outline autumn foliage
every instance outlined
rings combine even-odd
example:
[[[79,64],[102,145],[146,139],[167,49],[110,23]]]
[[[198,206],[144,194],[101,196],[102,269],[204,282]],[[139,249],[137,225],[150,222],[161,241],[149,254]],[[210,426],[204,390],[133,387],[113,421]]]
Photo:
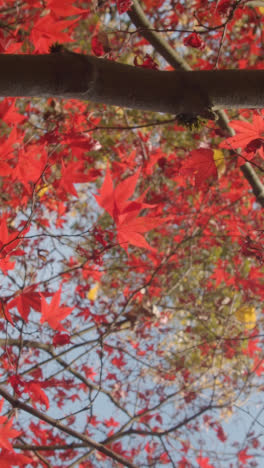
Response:
[[[167,466],[184,468],[261,467],[263,443],[258,419],[261,415],[264,365],[263,345],[264,255],[263,245],[264,169],[264,109],[241,109],[222,114],[217,111],[211,121],[195,115],[165,115],[93,104],[87,101],[48,99],[5,98],[0,100],[0,208],[0,273],[1,277],[0,362],[0,466],[72,468]],[[59,44],[73,51],[152,69],[171,70],[163,44],[156,51],[157,43],[149,31],[157,34],[181,57],[179,68],[189,65],[193,70],[227,69],[263,69],[264,7],[242,0],[192,0],[188,2],[169,0],[106,0],[102,1],[30,0],[22,2],[0,0],[0,50],[2,54],[46,54]],[[235,435],[232,428],[240,426]]]

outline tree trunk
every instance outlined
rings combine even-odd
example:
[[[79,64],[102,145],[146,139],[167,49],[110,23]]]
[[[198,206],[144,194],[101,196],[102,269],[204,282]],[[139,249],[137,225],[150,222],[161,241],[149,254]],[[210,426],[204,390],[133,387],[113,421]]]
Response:
[[[123,107],[176,114],[184,113],[205,114],[208,109],[256,108],[264,108],[264,70],[225,70],[203,71],[159,71],[134,67],[95,57],[66,52],[43,55],[0,55],[1,72],[0,77],[0,96],[35,97],[56,97],[80,99]]]

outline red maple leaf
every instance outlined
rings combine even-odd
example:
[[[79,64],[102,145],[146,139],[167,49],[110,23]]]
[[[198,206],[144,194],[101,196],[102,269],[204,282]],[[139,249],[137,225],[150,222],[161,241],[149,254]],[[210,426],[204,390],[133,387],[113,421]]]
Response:
[[[97,203],[107,211],[113,218],[123,211],[129,203],[127,201],[134,193],[137,182],[140,173],[140,169],[132,176],[125,179],[126,180],[121,182],[114,188],[113,180],[110,170],[108,166],[106,173],[104,181],[99,194],[95,196]]]
[[[264,373],[264,360],[257,357],[254,359],[253,372],[258,376],[259,376]]]
[[[209,463],[209,458],[207,457],[203,457],[200,455],[196,460],[198,464],[200,467],[201,468],[214,468],[214,466]]]
[[[180,461],[178,463],[178,468],[191,468],[191,464],[189,463],[185,457],[182,457]]]
[[[131,1],[133,0],[117,0],[117,7],[119,14],[125,13],[127,11],[131,8],[133,2]]]
[[[246,150],[247,154],[254,153],[258,149],[262,147],[264,136],[264,120],[262,116],[254,114],[252,123],[239,120],[233,120],[228,124],[236,131],[236,135],[226,139],[218,146],[224,148],[232,149],[241,148]]]
[[[195,187],[200,188],[210,177],[217,178],[217,170],[216,165],[214,159],[214,155],[213,150],[205,148],[200,148],[191,152],[191,157],[185,160],[181,168],[181,173],[187,175],[190,173],[195,176]]]
[[[30,34],[30,39],[35,47],[35,51],[39,53],[45,53],[48,49],[51,44],[57,41],[62,43],[67,42],[73,42],[69,34],[61,31],[65,30],[67,27],[71,27],[78,20],[59,20],[56,18],[54,18],[50,15],[46,15],[44,16],[40,16],[38,20],[35,21],[34,26]]]
[[[259,338],[253,339],[253,335],[248,341],[247,343],[247,347],[246,349],[242,349],[243,354],[250,356],[248,357],[253,357],[258,353],[262,350],[261,349],[259,346],[257,346],[259,343]]]
[[[105,419],[104,421],[104,425],[107,427],[116,427],[120,426],[120,422],[117,421],[112,417],[111,416],[109,420]]]
[[[17,163],[15,168],[12,169],[12,180],[18,180],[22,183],[27,187],[30,182],[36,182],[42,174],[44,169],[47,162],[47,155],[46,151],[44,147],[37,145],[33,144],[27,147],[26,152],[23,147],[19,150]]]
[[[55,347],[59,346],[63,346],[63,345],[71,343],[70,338],[71,337],[67,334],[58,333],[54,335],[53,340],[53,344]]]
[[[24,388],[24,382],[20,376],[16,374],[14,375],[9,376],[8,380],[17,395],[20,396],[22,395],[22,391]]]
[[[35,286],[29,286],[23,290],[21,294],[18,295],[9,302],[7,306],[8,310],[13,309],[11,308],[16,307],[20,314],[23,319],[27,322],[29,313],[31,308],[37,311],[41,311],[41,293],[34,291]],[[50,294],[44,293],[45,297]]]
[[[23,467],[28,464],[30,464],[34,461],[30,458],[21,454],[4,450],[2,450],[0,454],[1,464],[1,468],[8,468],[16,466],[20,466]]]
[[[132,176],[127,178],[115,187],[114,186],[110,170],[107,168],[105,179],[99,194],[95,196],[97,203],[107,211],[115,221],[117,228],[117,238],[120,245],[127,251],[127,245],[130,244],[140,247],[146,248],[150,250],[155,251],[147,242],[141,234],[150,230],[160,225],[170,218],[138,217],[139,212],[145,208],[154,208],[154,206],[147,204],[142,201],[145,196],[145,192],[137,199],[133,201],[127,201],[133,195],[140,172],[140,169]]]
[[[59,188],[63,191],[68,192],[77,197],[78,195],[73,184],[78,183],[83,183],[91,181],[92,178],[90,174],[84,174],[83,162],[73,162],[69,164],[65,167],[64,163],[62,161],[62,167],[61,178],[59,184]]]
[[[101,42],[99,37],[98,34],[97,34],[93,36],[91,42],[92,50],[94,54],[95,55],[99,57],[105,55],[105,51],[102,43]]]
[[[0,416],[0,447],[5,449],[8,450],[13,450],[10,441],[7,439],[10,439],[18,437],[21,433],[21,432],[16,430],[12,428],[13,419],[12,417],[9,421],[5,416]],[[2,408],[4,400],[1,400],[0,405],[0,411]]]
[[[204,42],[199,35],[195,32],[193,32],[186,37],[183,42],[185,46],[189,46],[194,48],[203,49],[205,48],[205,44]]]
[[[15,266],[15,262],[11,262],[7,256],[6,258],[2,259],[0,259],[0,270],[6,275],[8,271],[9,270],[13,270]]]
[[[158,69],[158,66],[151,56],[148,54],[147,54],[144,56],[143,63],[139,63],[138,61],[138,57],[137,55],[134,59],[134,65],[138,67],[153,69]]]
[[[227,437],[221,425],[219,425],[221,424],[217,425],[216,433],[219,440],[224,443],[225,441],[226,443]]]
[[[72,5],[70,1],[67,5],[67,2],[63,2],[60,0],[48,0],[46,4],[57,17],[63,17],[77,15],[83,14],[86,10],[80,9]]]
[[[240,451],[238,455],[239,460],[242,464],[246,464],[247,460],[253,458],[253,456],[247,454],[248,448],[244,448],[246,449]]]
[[[90,380],[95,381],[95,376],[97,376],[97,372],[95,372],[93,367],[89,367],[84,365],[83,367],[82,365],[82,371],[84,372],[87,379],[92,379]]]
[[[125,364],[126,366],[126,361],[124,360],[123,355],[120,354],[119,357],[117,356],[112,359],[111,362],[113,365],[119,368],[124,366]]]
[[[14,157],[14,145],[21,141],[22,137],[22,133],[18,134],[18,133],[15,127],[14,127],[6,139],[6,137],[1,138],[1,148],[0,171],[0,175],[3,176],[11,176],[13,173],[13,168],[6,162],[12,161]]]
[[[31,381],[27,382],[23,380],[20,376],[16,375],[14,375],[9,377],[9,379],[8,379],[14,390],[17,395],[21,396],[23,391],[29,394],[34,404],[35,403],[37,402],[45,405],[48,410],[49,407],[49,400],[47,396],[43,390],[42,391],[41,385],[43,385],[43,383],[38,381]]]
[[[9,233],[7,225],[7,216],[5,215],[4,214],[0,220],[0,250],[2,259],[4,257],[12,252],[12,255],[16,255],[15,250],[14,250],[18,245],[21,241],[22,240],[17,239],[20,233],[19,231],[14,231],[11,233]],[[18,254],[24,254],[24,252],[18,250]]]
[[[0,116],[2,120],[4,120],[7,124],[12,123],[20,124],[26,120],[25,116],[24,116],[18,112],[18,110],[15,105],[16,101],[16,98],[5,98],[1,101],[0,106]],[[14,127],[10,134],[12,134],[12,132],[16,132],[16,127]],[[1,155],[3,154],[2,151],[2,146],[1,149]]]
[[[145,239],[140,233],[148,232],[149,230],[153,229],[161,224],[163,220],[159,218],[136,217],[132,217],[128,214],[117,226],[117,238],[119,243],[125,250],[128,243],[154,251],[157,251],[149,245]]]
[[[41,324],[47,321],[51,328],[61,331],[67,331],[60,323],[62,320],[70,314],[74,307],[71,308],[63,306],[59,307],[61,292],[61,287],[53,296],[50,304],[47,303],[43,294],[41,294],[41,310],[42,316],[40,322]]]
[[[29,394],[31,398],[33,403],[40,403],[46,406],[46,409],[48,409],[50,405],[49,404],[49,400],[47,396],[41,387],[41,383],[32,381],[31,382],[27,382],[23,385],[25,385],[24,390]]]

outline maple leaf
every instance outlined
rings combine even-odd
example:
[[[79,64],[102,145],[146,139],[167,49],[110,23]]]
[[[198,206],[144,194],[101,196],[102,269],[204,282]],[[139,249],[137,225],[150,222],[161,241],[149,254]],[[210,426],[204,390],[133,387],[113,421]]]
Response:
[[[264,373],[264,360],[257,357],[254,359],[253,372],[258,376],[259,376]]]
[[[16,101],[16,98],[5,98],[1,101],[0,106],[0,114],[1,120],[3,120],[8,124],[20,124],[26,120],[25,116],[19,113],[18,110],[15,105]],[[11,132],[16,131],[16,127],[15,126]],[[2,151],[2,146],[1,149],[1,154],[3,154]]]
[[[15,262],[13,261],[14,262],[9,261],[9,258],[7,257],[8,258],[0,259],[0,268],[5,275],[6,275],[9,270],[13,270],[15,267]]]
[[[217,429],[216,433],[219,440],[224,443],[225,442],[227,441],[227,437],[222,427],[221,425],[220,427],[220,423],[217,427]]]
[[[18,437],[21,433],[21,431],[18,431],[12,428],[13,418],[12,418],[6,422],[5,423],[6,418],[2,416],[1,418],[0,416],[0,447],[9,450],[13,450],[10,441],[7,439],[10,439]]]
[[[18,238],[21,234],[22,233],[18,231],[14,231],[11,233],[9,233],[7,225],[7,215],[3,215],[0,219],[0,253],[2,258],[9,254],[16,255],[20,255],[18,256],[24,255],[24,251],[19,249],[15,250],[18,245],[21,241],[22,240]],[[23,234],[24,234],[28,233],[29,227],[23,230]]]
[[[133,218],[132,219],[128,216],[120,222],[117,226],[117,238],[120,245],[126,250],[126,245],[129,243],[136,246],[145,248],[150,250],[156,253],[156,249],[152,248],[145,239],[140,233],[142,232],[146,232],[160,225],[166,219],[141,217]]]
[[[15,127],[10,133],[7,138],[1,138],[1,149],[0,170],[0,175],[3,176],[8,176],[12,175],[13,168],[5,161],[12,161],[14,157],[14,146],[19,140],[19,143],[23,135],[19,135]]]
[[[165,452],[164,452],[160,455],[159,459],[162,464],[169,464],[171,460],[170,459],[167,453]]]
[[[189,46],[194,48],[203,49],[205,48],[205,44],[204,42],[199,35],[195,32],[193,32],[185,38],[183,42],[185,46]]]
[[[92,379],[90,380],[95,381],[95,377],[97,374],[98,373],[93,370],[93,367],[89,367],[84,365],[82,367],[83,372],[84,372],[87,379]]]
[[[105,51],[103,45],[100,40],[100,36],[97,34],[93,36],[91,42],[92,50],[94,54],[95,55],[99,57],[105,55]]]
[[[109,420],[105,419],[104,421],[104,425],[107,427],[118,427],[120,426],[120,422],[117,421],[112,417],[111,416]]]
[[[119,368],[124,366],[125,364],[126,366],[126,362],[123,358],[123,355],[120,354],[119,357],[114,357],[111,361],[113,365]]]
[[[30,182],[36,182],[39,178],[43,172],[45,166],[47,162],[47,154],[45,148],[33,144],[28,147],[26,151],[22,148],[18,153],[18,161],[15,168],[13,168],[12,173],[12,180],[18,180],[27,187]]]
[[[214,151],[210,149],[204,148],[199,148],[199,149],[191,151],[191,157],[184,161],[180,172],[187,175],[190,171],[195,177],[195,187],[200,188],[208,179],[212,177],[216,179],[217,177],[217,169],[214,157]]]
[[[200,455],[196,460],[200,467],[201,468],[214,468],[214,466],[209,463],[209,458],[207,457],[203,457]]]
[[[27,464],[32,464],[33,460],[30,457],[20,454],[14,452],[10,453],[10,451],[2,450],[0,454],[1,464],[1,468],[8,468],[16,466],[20,466],[23,467]]]
[[[242,464],[246,464],[247,460],[253,458],[253,456],[247,454],[248,448],[244,448],[246,449],[240,451],[238,455],[239,460]]]
[[[61,287],[53,296],[50,304],[47,303],[43,294],[41,294],[41,310],[42,316],[40,322],[41,324],[47,321],[50,327],[56,330],[63,331],[67,331],[60,323],[63,319],[69,315],[74,308],[67,307],[63,306],[59,307],[61,292]]]
[[[49,407],[49,400],[47,396],[41,387],[41,383],[39,382],[35,382],[31,381],[33,382],[27,382],[24,384],[25,386],[24,390],[29,394],[34,404],[35,403],[37,402],[45,405],[47,410]]]
[[[90,10],[86,10],[80,9],[72,5],[72,3],[68,3],[60,0],[48,0],[46,4],[52,11],[58,17],[63,17],[68,16],[79,15],[83,13],[85,13],[85,11],[89,11]]]
[[[59,183],[59,188],[66,192],[68,192],[77,197],[78,195],[73,184],[78,183],[83,183],[91,181],[92,177],[88,174],[84,174],[83,163],[81,162],[74,162],[69,164],[65,167],[64,163],[62,163],[62,168],[61,179]]]
[[[259,338],[253,339],[253,335],[248,341],[247,345],[247,349],[244,349],[242,350],[243,354],[247,355],[253,358],[254,356],[255,355],[261,351],[261,347],[257,346],[259,343]]]
[[[57,41],[62,43],[67,42],[73,42],[70,36],[62,31],[68,27],[72,27],[77,20],[59,20],[56,18],[54,18],[50,15],[45,15],[36,20],[30,34],[30,39],[35,47],[35,51],[39,53],[46,53],[49,48],[51,44]]]
[[[252,123],[239,120],[234,120],[228,123],[236,131],[236,135],[229,138],[220,143],[219,147],[231,149],[230,148],[234,149],[239,148],[246,149],[247,154],[253,153],[262,146],[263,142],[264,132],[264,120],[262,116],[254,114]]]
[[[130,9],[133,3],[133,1],[131,0],[117,0],[117,7],[119,14],[123,14],[124,13]]]
[[[99,194],[95,196],[96,202],[111,215],[112,219],[125,209],[129,203],[126,201],[133,195],[140,173],[139,169],[134,175],[127,178],[121,182],[114,188],[113,180],[109,166],[108,165],[106,172],[105,178]]]
[[[96,416],[88,416],[87,418],[87,422],[93,426],[95,427],[99,424],[101,423],[97,420]]]
[[[137,56],[134,58],[134,62],[135,66],[141,67],[143,68],[158,69],[158,66],[153,59],[149,54],[146,54],[144,58],[144,60],[142,64],[138,63]]]
[[[126,250],[129,243],[138,247],[146,248],[155,252],[156,250],[149,245],[145,239],[140,233],[146,232],[160,225],[164,222],[171,218],[170,217],[164,218],[136,217],[143,208],[153,208],[154,206],[142,202],[145,194],[141,195],[137,200],[128,202],[128,199],[133,195],[140,173],[140,169],[132,176],[128,177],[114,188],[112,176],[109,168],[107,168],[106,175],[99,194],[95,196],[97,203],[107,211],[115,221],[117,228],[117,238],[120,245]]]
[[[20,376],[18,375],[10,375],[8,379],[9,382],[12,386],[15,392],[18,396],[21,396],[22,394],[22,390],[24,387],[24,383]],[[21,387],[22,389],[19,388]]]
[[[30,307],[37,311],[41,311],[41,293],[34,291],[35,286],[30,286],[25,288],[22,292],[10,301],[7,306],[9,310],[16,306],[22,318],[27,322],[30,311]],[[48,293],[44,293],[45,296],[50,294]]]
[[[178,468],[191,468],[191,465],[190,464],[185,457],[182,457],[180,461],[178,463]]]
[[[71,343],[70,338],[71,337],[67,334],[58,333],[54,335],[53,340],[53,344],[55,347],[59,346],[63,346],[63,345]]]

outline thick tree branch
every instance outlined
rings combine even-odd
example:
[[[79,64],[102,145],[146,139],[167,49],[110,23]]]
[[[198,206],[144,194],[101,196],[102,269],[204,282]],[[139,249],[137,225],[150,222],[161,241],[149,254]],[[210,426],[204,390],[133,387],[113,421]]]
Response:
[[[215,109],[256,108],[264,108],[264,70],[239,70],[187,71],[161,71],[139,68],[95,57],[70,53],[41,55],[0,55],[1,72],[0,79],[0,96],[14,96],[57,97],[82,99],[116,106],[175,114],[182,113],[196,113],[202,115],[211,107]]]

